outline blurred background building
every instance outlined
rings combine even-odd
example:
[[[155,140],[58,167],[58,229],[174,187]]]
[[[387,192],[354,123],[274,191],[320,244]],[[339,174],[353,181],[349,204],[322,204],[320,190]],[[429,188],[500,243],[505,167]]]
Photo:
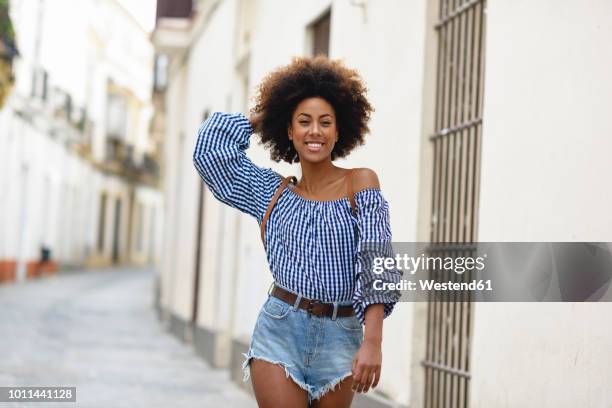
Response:
[[[153,35],[161,81],[157,89],[164,120],[166,176],[164,180],[165,220],[159,308],[174,334],[192,343],[202,356],[214,366],[229,368],[235,381],[241,382],[240,368],[257,315],[272,280],[259,239],[257,222],[216,201],[197,175],[191,163],[197,130],[203,119],[216,110],[247,112],[256,86],[265,74],[297,55],[326,54],[358,69],[368,85],[375,111],[366,145],[338,164],[347,167],[370,167],[376,170],[390,205],[394,241],[470,242],[477,241],[610,241],[612,196],[605,193],[612,184],[612,165],[607,156],[612,147],[612,126],[606,118],[612,99],[612,80],[606,71],[612,62],[609,46],[612,3],[606,0],[582,1],[421,0],[417,1],[327,0],[306,1],[252,0],[158,1],[157,26]],[[612,311],[610,304],[479,304],[402,303],[385,323],[382,380],[377,390],[357,402],[355,406],[470,407],[596,407],[612,405],[608,370],[612,363],[612,330],[601,318]],[[281,174],[299,176],[299,167],[270,163],[267,152],[253,142],[248,154],[259,166],[272,167]]]
[[[12,24],[16,33],[14,44],[3,40],[4,48],[16,47],[19,54],[12,59],[14,88],[0,112],[0,259],[0,280],[19,280],[58,268],[126,264],[147,264],[157,262],[161,247],[161,194],[159,189],[161,140],[151,131],[153,114],[152,91],[154,52],[148,33],[118,1],[110,0],[19,0],[10,2]]]

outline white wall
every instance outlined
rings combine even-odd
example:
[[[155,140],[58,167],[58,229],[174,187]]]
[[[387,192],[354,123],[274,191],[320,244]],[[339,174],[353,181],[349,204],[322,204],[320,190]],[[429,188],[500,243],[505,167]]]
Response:
[[[612,147],[612,125],[608,119],[609,108],[612,104],[612,84],[609,73],[612,60],[609,44],[612,3],[605,0],[594,0],[589,2],[541,0],[537,2],[523,1],[490,1],[488,7],[485,93],[479,239],[485,241],[610,241],[612,197],[611,190],[612,161],[608,157]],[[609,372],[612,362],[610,350],[611,329],[604,317],[610,315],[612,308],[609,303],[497,304],[479,304],[475,306],[474,339],[472,351],[472,407],[609,407],[612,403],[612,391]]]

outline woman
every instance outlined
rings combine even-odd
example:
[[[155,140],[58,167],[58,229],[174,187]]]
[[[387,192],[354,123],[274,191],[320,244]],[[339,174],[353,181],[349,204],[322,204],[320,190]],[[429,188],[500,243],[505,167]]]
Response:
[[[249,119],[239,114],[232,115],[216,113],[201,126],[194,156],[194,163],[199,173],[219,200],[255,217],[260,225],[268,259],[275,283],[259,314],[244,366],[246,380],[250,372],[256,398],[260,407],[349,407],[355,391],[365,392],[379,384],[382,357],[381,350],[383,317],[390,315],[399,293],[372,291],[360,258],[366,250],[365,242],[391,243],[388,204],[381,193],[377,176],[371,169],[346,169],[333,165],[334,160],[348,155],[354,147],[363,144],[372,108],[365,96],[366,88],[357,73],[335,60],[300,58],[268,75],[260,86],[256,104]],[[260,133],[262,142],[270,149],[273,161],[300,162],[303,177],[291,184],[271,169],[257,167],[245,155],[253,130]],[[388,244],[384,254],[389,255]]]

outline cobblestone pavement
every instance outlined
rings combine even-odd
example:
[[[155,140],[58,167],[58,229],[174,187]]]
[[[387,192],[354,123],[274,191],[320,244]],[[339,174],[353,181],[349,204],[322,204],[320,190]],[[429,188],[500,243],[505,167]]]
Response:
[[[184,344],[166,332],[156,317],[153,307],[153,287],[154,275],[152,271],[132,269],[117,269],[68,273],[19,284],[0,285],[0,386],[77,386],[77,402],[43,403],[44,407],[98,407],[103,408],[126,407],[162,407],[167,408],[200,407],[255,408],[256,404],[253,398],[230,382],[228,371],[211,368],[195,354],[192,347]],[[40,403],[0,403],[0,407],[41,407]]]

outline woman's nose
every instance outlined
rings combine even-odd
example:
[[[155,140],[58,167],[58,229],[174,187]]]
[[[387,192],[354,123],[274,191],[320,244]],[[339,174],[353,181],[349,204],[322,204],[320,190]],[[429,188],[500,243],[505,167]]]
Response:
[[[314,123],[312,128],[312,132],[310,133],[320,135],[321,133],[320,125],[316,123]]]

